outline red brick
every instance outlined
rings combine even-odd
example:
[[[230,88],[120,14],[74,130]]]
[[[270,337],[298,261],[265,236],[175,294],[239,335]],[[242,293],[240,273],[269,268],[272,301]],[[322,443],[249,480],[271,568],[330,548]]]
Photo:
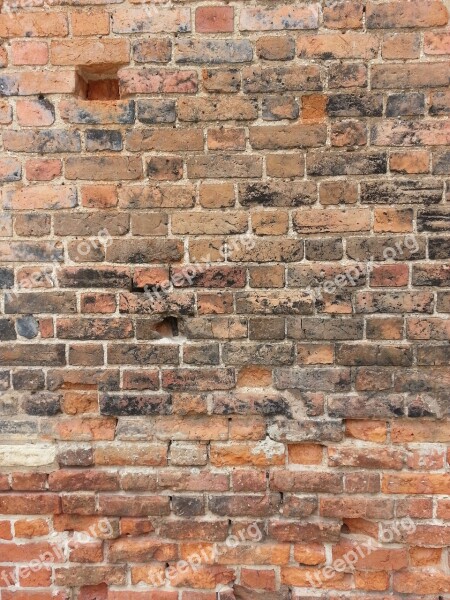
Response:
[[[195,17],[195,28],[198,33],[219,33],[232,32],[234,28],[234,7],[228,6],[204,6],[196,8]]]
[[[74,40],[52,41],[50,48],[50,60],[53,65],[84,65],[82,66],[109,64],[113,65],[129,63],[130,48],[129,41],[125,39],[80,39]]]
[[[84,8],[81,10],[75,10],[70,13],[70,18],[73,35],[78,36],[103,35],[108,35],[110,28],[110,16],[108,12],[103,9],[89,8]]]
[[[386,28],[431,27],[445,25],[448,21],[448,12],[444,3],[440,0],[398,0],[380,3],[371,0],[367,3],[366,12],[367,26],[370,28]]]
[[[27,179],[31,181],[50,181],[58,177],[62,174],[62,162],[58,159],[29,159],[25,165],[25,171]]]
[[[28,41],[30,42],[20,41],[13,41],[11,44],[11,52],[12,64],[20,66],[23,65],[43,65],[47,64],[49,56],[48,46],[46,42]]]
[[[8,13],[0,15],[0,37],[10,38],[21,37],[65,37],[68,33],[68,29],[67,18],[65,14],[59,14],[56,12],[29,12],[20,14]]]
[[[307,6],[303,6],[293,7],[289,5],[282,5],[276,8],[250,7],[243,7],[241,11],[239,27],[241,31],[255,31],[297,29],[301,30],[306,29],[313,29],[317,28],[319,19],[319,4],[312,4]]]

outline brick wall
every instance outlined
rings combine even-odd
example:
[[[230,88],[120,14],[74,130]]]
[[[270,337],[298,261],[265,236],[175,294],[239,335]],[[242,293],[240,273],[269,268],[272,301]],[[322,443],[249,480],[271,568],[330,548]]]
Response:
[[[328,0],[294,3],[101,0],[4,0],[0,15],[0,106],[1,140],[0,287],[0,600],[214,600],[220,588],[222,598],[253,599],[383,600],[450,598],[449,556],[450,530],[449,414],[450,34],[446,3],[440,0]]]

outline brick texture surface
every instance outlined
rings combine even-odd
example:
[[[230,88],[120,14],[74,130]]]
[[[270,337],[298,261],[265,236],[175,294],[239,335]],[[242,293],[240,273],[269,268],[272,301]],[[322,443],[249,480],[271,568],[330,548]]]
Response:
[[[301,0],[291,3],[237,0],[231,2],[108,0],[3,0],[0,4],[0,297],[0,600],[434,600],[450,598],[450,263],[450,48],[449,3],[443,0]]]

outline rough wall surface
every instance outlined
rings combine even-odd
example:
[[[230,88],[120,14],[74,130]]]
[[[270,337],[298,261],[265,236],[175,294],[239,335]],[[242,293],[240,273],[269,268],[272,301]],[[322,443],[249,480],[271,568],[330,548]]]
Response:
[[[243,585],[236,597],[273,599],[382,600],[450,598],[450,473],[448,469],[449,418],[450,78],[448,12],[442,0],[279,2],[129,2],[118,0],[3,1],[0,17],[0,120],[2,127],[0,246],[2,300],[0,324],[0,600],[214,600],[217,590]]]

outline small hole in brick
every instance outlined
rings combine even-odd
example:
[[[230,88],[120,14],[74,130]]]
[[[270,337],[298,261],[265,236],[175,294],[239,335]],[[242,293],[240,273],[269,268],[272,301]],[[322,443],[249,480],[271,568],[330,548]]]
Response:
[[[167,338],[178,337],[179,333],[178,323],[178,319],[172,316],[168,316],[161,321],[155,325],[154,330],[158,333],[163,337]]]
[[[119,81],[117,72],[119,67],[116,65],[95,65],[97,66],[81,67],[78,72],[81,93],[84,98],[88,100],[99,100],[103,101],[120,99],[120,92]]]
[[[89,81],[87,85],[87,91],[86,96],[88,100],[115,100],[120,99],[119,84],[118,79],[105,79],[103,80],[97,80]]]

